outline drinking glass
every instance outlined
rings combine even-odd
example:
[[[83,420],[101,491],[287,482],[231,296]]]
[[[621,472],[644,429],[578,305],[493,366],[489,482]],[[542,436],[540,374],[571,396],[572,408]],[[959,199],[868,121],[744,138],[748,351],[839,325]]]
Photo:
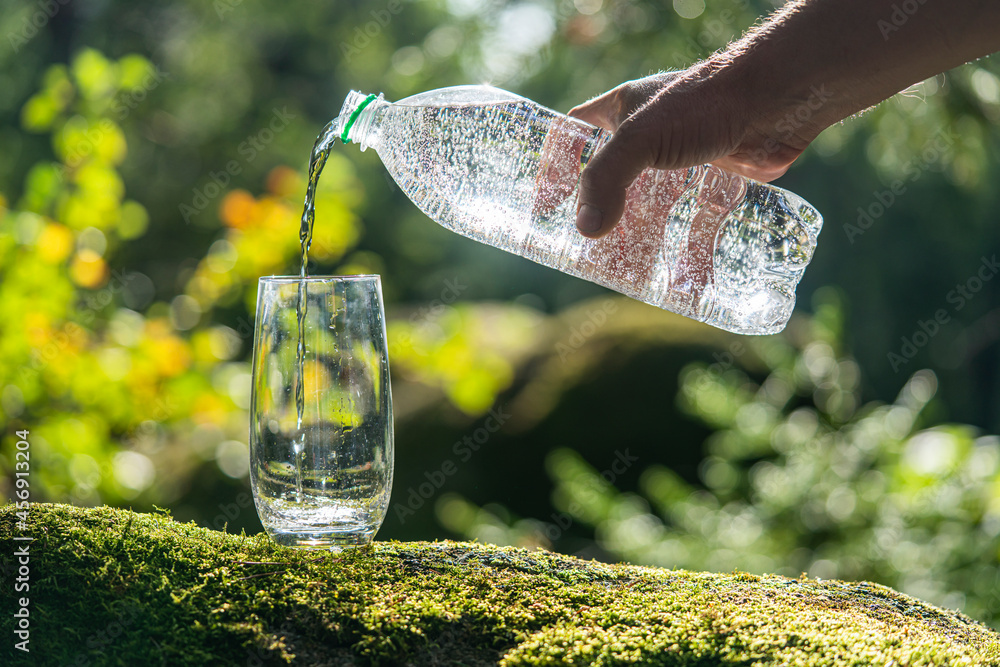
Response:
[[[380,280],[375,274],[337,277],[272,276],[260,278],[257,297],[250,424],[251,484],[256,507],[264,528],[277,543],[289,546],[337,549],[370,543],[387,512],[393,473],[393,423],[386,338]],[[306,310],[303,323],[304,355],[300,366],[297,356],[299,341],[298,309],[300,288]],[[297,391],[301,390],[301,413],[298,404]]]

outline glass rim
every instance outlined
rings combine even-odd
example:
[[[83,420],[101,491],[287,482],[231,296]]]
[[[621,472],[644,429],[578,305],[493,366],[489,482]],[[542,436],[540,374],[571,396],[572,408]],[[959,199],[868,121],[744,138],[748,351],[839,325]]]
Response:
[[[323,275],[310,275],[304,278],[297,275],[279,275],[263,276],[259,277],[259,283],[281,283],[281,284],[305,282],[310,283],[335,282],[360,281],[380,281],[380,274],[354,274],[350,275],[339,276]]]

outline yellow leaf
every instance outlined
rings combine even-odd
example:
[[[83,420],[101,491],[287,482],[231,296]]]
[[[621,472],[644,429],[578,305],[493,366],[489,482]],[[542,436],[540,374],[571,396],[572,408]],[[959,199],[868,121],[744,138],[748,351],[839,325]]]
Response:
[[[106,282],[109,272],[106,262],[92,250],[84,249],[77,254],[70,266],[70,276],[74,282],[82,287],[93,289],[101,286]]]
[[[72,73],[82,94],[89,99],[96,99],[112,95],[117,90],[120,78],[118,66],[110,61],[99,52],[93,49],[84,49],[73,60],[71,67]]]
[[[21,119],[22,125],[26,130],[34,132],[43,132],[49,130],[59,111],[53,100],[42,92],[29,98],[22,109]]]
[[[73,249],[74,234],[67,226],[57,223],[49,223],[44,227],[37,240],[38,252],[43,261],[52,264],[60,263],[67,258]]]

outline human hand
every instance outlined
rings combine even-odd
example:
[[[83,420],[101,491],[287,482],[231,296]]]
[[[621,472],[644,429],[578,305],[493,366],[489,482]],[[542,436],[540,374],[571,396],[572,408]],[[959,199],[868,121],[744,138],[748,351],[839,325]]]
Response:
[[[577,261],[577,268],[585,273],[592,270],[614,283],[628,285],[647,281],[654,266],[647,260],[658,251],[657,245],[665,238],[669,217],[663,213],[684,195],[688,186],[688,172],[684,169],[662,171],[641,167],[633,179],[623,185],[622,208],[619,214],[620,223],[611,234],[611,226],[592,237],[595,242],[586,245],[587,250]],[[541,149],[534,191],[533,217],[542,221],[577,193],[581,178],[582,155],[594,135],[594,123],[609,130],[617,126],[616,116],[631,116],[627,103],[631,97],[645,102],[684,73],[667,73],[626,84],[574,111],[592,112],[584,118],[554,117]],[[716,168],[703,172],[700,190],[692,202],[695,207],[683,245],[674,249],[677,259],[670,272],[668,288],[673,303],[685,302],[696,308],[706,287],[714,282],[714,256],[719,229],[732,207],[719,204],[723,202],[737,203],[745,188],[745,180],[724,173]],[[641,197],[654,190],[659,206],[624,206],[625,197]],[[596,154],[601,155],[612,144],[606,143]]]
[[[607,234],[620,221],[624,208],[626,190],[646,168],[679,169],[708,163],[755,180],[768,181],[781,176],[821,129],[805,125],[784,133],[781,123],[773,123],[755,108],[752,95],[744,93],[736,72],[703,64],[684,71],[664,73],[625,83],[602,95],[572,109],[569,115],[611,131],[614,135],[591,160],[581,175],[577,227],[587,237],[598,238]]]
[[[769,18],[717,55],[682,72],[668,73],[628,82],[570,111],[570,115],[614,132],[608,143],[593,157],[581,175],[577,227],[585,236],[596,238],[606,235],[622,217],[626,189],[646,168],[681,169],[705,163],[763,182],[779,177],[823,129],[873,105],[919,81],[969,61],[1000,50],[1000,3],[974,0],[921,4],[921,11],[905,16],[905,25],[885,20],[899,11],[897,0],[789,0]]]

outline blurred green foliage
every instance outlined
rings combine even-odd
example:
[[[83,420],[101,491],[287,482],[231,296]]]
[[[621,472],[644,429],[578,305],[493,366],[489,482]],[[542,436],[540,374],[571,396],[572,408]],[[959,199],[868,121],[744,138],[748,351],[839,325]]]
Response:
[[[551,502],[557,510],[544,519],[516,519],[502,506],[479,507],[457,494],[441,496],[436,513],[448,528],[468,538],[499,544],[536,545],[601,554],[634,563],[699,570],[778,573],[793,577],[804,571],[813,577],[878,581],[918,597],[955,608],[996,625],[1000,618],[1000,481],[1000,439],[965,425],[927,423],[923,411],[938,389],[935,374],[924,369],[911,376],[893,403],[861,403],[858,365],[842,347],[838,305],[829,302],[821,308],[806,337],[797,343],[779,336],[749,341],[769,370],[759,383],[736,366],[733,352],[711,365],[692,363],[682,373],[679,404],[712,429],[695,484],[660,464],[648,465],[625,448],[601,454],[605,469],[594,468],[573,448],[552,450],[546,464],[555,486]],[[613,482],[635,463],[643,466],[637,491],[621,491]],[[594,543],[580,542],[571,530],[578,522],[593,529]]]
[[[999,245],[1000,65],[992,57],[927,81],[868,112],[827,130],[780,183],[817,205],[827,223],[800,291],[798,315],[784,336],[744,340],[609,294],[603,289],[453,235],[428,221],[395,187],[371,150],[337,149],[321,178],[311,273],[381,273],[386,300],[398,436],[394,505],[381,535],[410,539],[466,533],[497,541],[526,540],[598,556],[704,569],[809,570],[822,576],[867,577],[992,620],[1000,611],[988,592],[996,587],[996,443],[982,432],[1000,432],[1000,282],[989,281],[959,307],[947,299]],[[296,271],[298,221],[309,149],[350,89],[384,93],[390,101],[439,86],[486,81],[562,111],[627,79],[694,62],[721,47],[774,7],[763,0],[633,0],[438,0],[294,5],[264,0],[57,3],[5,0],[0,17],[0,442],[0,494],[11,497],[14,429],[32,432],[32,499],[173,507],[175,516],[218,528],[260,530],[246,492],[250,341],[257,276]],[[585,461],[613,462],[616,450],[639,458],[586,505],[574,496],[593,475]],[[899,366],[889,362],[940,308],[949,319]],[[575,497],[579,510],[554,542],[540,523],[511,524],[507,516],[546,517],[567,513]],[[810,297],[827,285],[838,285],[842,306],[823,305],[809,318]],[[451,458],[460,470],[423,497],[417,491]],[[464,450],[492,414],[505,415],[502,430]]]
[[[288,167],[271,170],[265,194],[257,197],[237,188],[226,193],[220,204],[221,231],[202,259],[187,274],[183,290],[168,303],[154,300],[154,288],[143,274],[112,269],[108,262],[124,244],[141,243],[150,218],[144,205],[126,198],[119,167],[129,148],[118,121],[128,118],[127,103],[161,82],[161,75],[144,56],[126,55],[115,62],[88,48],[74,57],[69,66],[53,65],[44,73],[42,90],[28,99],[20,114],[25,130],[50,136],[55,159],[37,162],[28,173],[20,202],[4,210],[0,228],[4,238],[0,288],[4,316],[23,325],[5,327],[0,335],[4,415],[20,420],[31,429],[35,465],[33,491],[40,496],[87,504],[126,502],[144,493],[152,502],[170,499],[204,457],[216,459],[222,473],[238,478],[246,476],[246,416],[249,388],[249,364],[237,358],[252,327],[246,319],[239,330],[215,322],[210,313],[220,304],[255,301],[256,277],[282,270],[298,249],[297,239],[286,232],[295,225],[302,178]],[[338,258],[357,242],[358,228],[348,203],[357,199],[357,189],[348,175],[330,179],[320,198],[323,214],[314,246],[320,259]],[[198,435],[207,429],[216,431],[206,443]]]

